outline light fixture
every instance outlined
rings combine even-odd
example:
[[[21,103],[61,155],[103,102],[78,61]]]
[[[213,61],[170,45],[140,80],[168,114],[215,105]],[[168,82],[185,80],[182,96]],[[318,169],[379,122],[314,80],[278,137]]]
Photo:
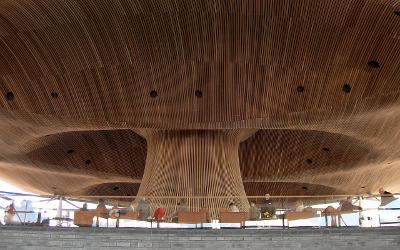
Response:
[[[304,86],[299,85],[298,87],[297,85],[297,91],[300,93],[304,92],[305,88],[304,90]]]
[[[158,96],[158,94],[156,90],[151,90],[149,94],[150,96],[150,97],[154,98]]]
[[[343,92],[348,93],[350,93],[351,89],[351,86],[350,85],[346,83],[347,84],[344,84],[342,88]]]
[[[369,61],[368,64],[369,67],[375,69],[380,67],[380,63],[378,61],[372,60],[373,61]]]
[[[195,92],[195,96],[199,98],[201,98],[203,95],[201,90],[196,90]]]
[[[12,101],[14,98],[14,93],[12,92],[7,92],[6,95],[6,99],[10,101]]]

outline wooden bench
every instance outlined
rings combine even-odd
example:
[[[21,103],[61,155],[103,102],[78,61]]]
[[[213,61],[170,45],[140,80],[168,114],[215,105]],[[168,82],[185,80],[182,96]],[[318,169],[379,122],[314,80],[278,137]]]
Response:
[[[220,215],[219,219],[221,223],[240,223],[240,224],[242,228],[245,224],[245,221],[248,220],[249,216],[249,213],[247,212],[232,212],[220,211]]]
[[[178,215],[178,223],[187,223],[191,224],[206,223],[208,222],[208,212],[206,211],[200,211],[196,212],[179,212]]]

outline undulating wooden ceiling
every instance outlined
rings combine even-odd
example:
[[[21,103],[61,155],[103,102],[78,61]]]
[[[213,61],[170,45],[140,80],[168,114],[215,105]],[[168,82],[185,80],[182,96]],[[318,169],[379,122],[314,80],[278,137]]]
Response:
[[[247,195],[273,194],[280,195],[355,193],[375,192],[381,185],[393,191],[400,191],[400,0],[251,0],[245,1],[181,0],[0,0],[0,178],[34,192],[85,195],[136,195],[145,170],[147,150],[146,134],[169,130],[184,134],[189,130],[206,130],[237,131],[244,136],[238,148],[241,175]]]

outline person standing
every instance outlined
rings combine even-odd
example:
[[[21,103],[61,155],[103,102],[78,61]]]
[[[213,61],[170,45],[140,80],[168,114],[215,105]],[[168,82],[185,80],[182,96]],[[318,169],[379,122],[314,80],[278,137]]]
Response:
[[[239,210],[237,206],[233,203],[230,203],[228,209],[229,212],[239,212]]]
[[[181,199],[181,200],[182,201],[178,202],[176,210],[170,217],[172,222],[178,222],[178,217],[180,212],[188,212],[189,210],[189,206],[187,204],[185,199]]]
[[[79,210],[80,211],[88,211],[87,204],[88,203],[83,203],[82,209],[81,207]]]
[[[392,202],[396,199],[391,192],[386,191],[382,186],[380,189],[379,187],[379,193],[381,196],[381,202],[380,206],[385,206]]]
[[[261,206],[261,218],[264,219],[271,219],[275,214],[276,210],[272,201],[269,194],[265,194],[265,199]]]
[[[257,207],[256,206],[254,202],[252,202],[250,203],[249,216],[250,220],[259,220],[260,218],[260,209]]]
[[[361,211],[363,209],[359,206],[356,206],[352,204],[352,197],[348,196],[345,200],[341,200],[339,203],[339,207],[338,210],[343,211],[352,211],[357,210]]]
[[[146,201],[145,197],[142,197],[139,202],[138,207],[138,214],[139,220],[140,220],[144,221],[149,219],[151,216],[150,210],[150,206],[148,202]]]

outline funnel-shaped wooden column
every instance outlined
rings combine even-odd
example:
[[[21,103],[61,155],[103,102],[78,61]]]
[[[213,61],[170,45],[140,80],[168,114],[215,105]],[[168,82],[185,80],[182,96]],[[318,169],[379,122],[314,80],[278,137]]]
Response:
[[[152,207],[163,206],[168,214],[173,213],[179,198],[166,198],[176,196],[185,197],[192,211],[197,211],[203,208],[208,209],[211,215],[215,216],[220,208],[227,208],[230,202],[234,202],[242,211],[248,211],[248,202],[246,198],[239,167],[238,148],[240,141],[253,131],[245,130],[225,130],[159,131],[146,130],[141,132],[147,138],[148,152],[146,162],[146,167],[138,195],[148,197]]]

